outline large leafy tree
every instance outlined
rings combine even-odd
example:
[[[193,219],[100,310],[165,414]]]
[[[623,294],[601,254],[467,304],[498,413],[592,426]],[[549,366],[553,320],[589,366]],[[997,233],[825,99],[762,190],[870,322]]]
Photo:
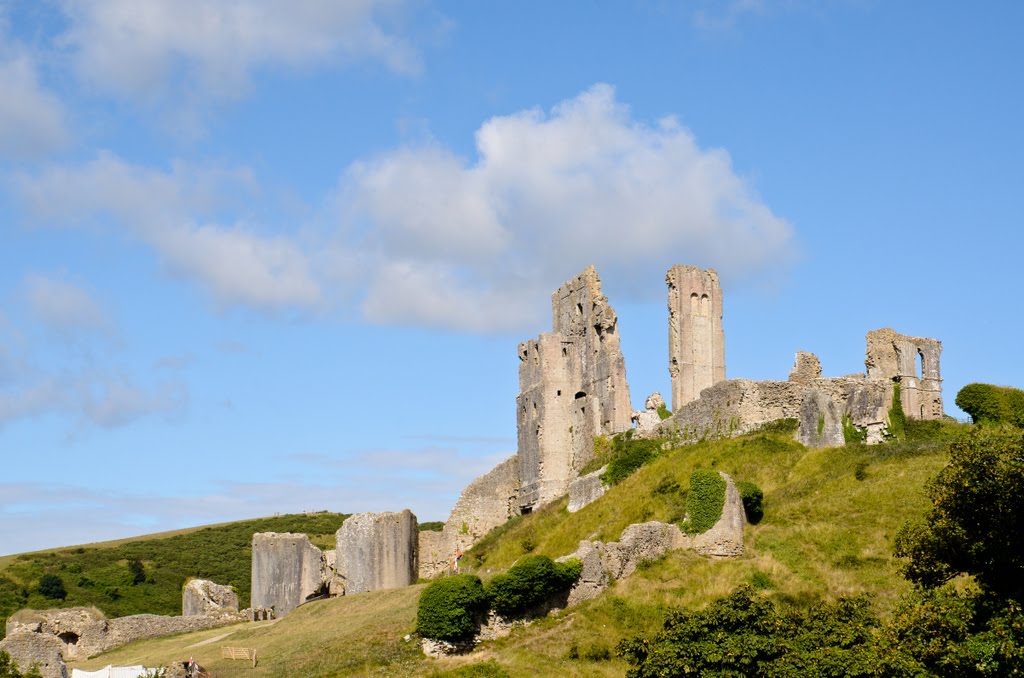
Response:
[[[1024,600],[1024,504],[1019,496],[1024,483],[1024,432],[1014,428],[980,427],[950,445],[950,463],[928,484],[927,491],[933,504],[923,522],[907,524],[896,537],[896,554],[907,559],[905,574],[911,581],[926,588],[934,588],[961,574],[973,575],[984,593],[1002,599]]]

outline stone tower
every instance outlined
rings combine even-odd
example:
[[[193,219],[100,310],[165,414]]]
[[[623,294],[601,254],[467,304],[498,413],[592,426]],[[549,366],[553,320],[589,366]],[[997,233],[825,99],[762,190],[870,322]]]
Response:
[[[672,412],[699,397],[702,390],[725,380],[724,335],[722,324],[722,295],[717,272],[711,268],[706,270],[689,266],[675,265],[667,272],[669,319],[669,367],[672,383]]]
[[[567,493],[569,484],[593,457],[593,440],[596,435],[617,433],[631,428],[631,406],[617,328],[617,316],[602,293],[599,278],[593,266],[560,287],[552,296],[553,331],[519,345],[520,371],[520,393],[517,400],[518,455],[520,484],[519,503],[522,510],[529,511]]]
[[[944,415],[940,370],[941,340],[903,335],[888,328],[868,332],[866,340],[866,365],[868,378],[900,383],[901,403],[906,416],[917,419],[939,419]]]

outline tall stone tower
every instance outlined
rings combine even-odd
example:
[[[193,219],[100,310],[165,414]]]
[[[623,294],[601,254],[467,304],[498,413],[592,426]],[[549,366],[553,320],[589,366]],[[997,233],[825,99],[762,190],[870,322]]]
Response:
[[[667,272],[669,320],[669,369],[672,381],[672,412],[698,398],[702,390],[725,379],[724,334],[722,323],[722,295],[717,272],[712,269],[705,270],[690,266],[675,265]]]
[[[597,271],[591,266],[556,290],[552,297],[553,331],[519,345],[520,370],[520,393],[517,400],[518,456],[520,484],[519,497],[520,509],[525,512],[544,505],[566,493],[570,483],[593,457],[593,443],[595,435],[619,433],[632,427],[632,410],[617,328],[617,316],[602,293]]]

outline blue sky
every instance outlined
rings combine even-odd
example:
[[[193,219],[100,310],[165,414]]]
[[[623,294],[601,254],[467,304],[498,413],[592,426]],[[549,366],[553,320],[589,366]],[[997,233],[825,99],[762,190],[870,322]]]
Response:
[[[464,485],[515,451],[516,344],[550,328],[550,292],[592,262],[617,312],[634,406],[654,390],[669,393],[664,273],[674,263],[718,268],[724,285],[727,376],[784,380],[797,350],[816,351],[828,376],[863,371],[864,333],[880,327],[942,339],[947,412],[959,388],[972,380],[1024,386],[1019,353],[1023,133],[1021,3],[811,1],[434,3],[427,0],[271,1],[0,1],[0,554],[283,512],[413,509],[422,520],[444,519]]]

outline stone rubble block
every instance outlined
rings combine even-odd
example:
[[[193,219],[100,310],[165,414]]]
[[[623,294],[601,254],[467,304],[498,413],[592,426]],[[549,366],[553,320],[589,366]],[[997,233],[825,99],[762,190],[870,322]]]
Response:
[[[419,569],[418,562],[419,532],[417,520],[410,510],[406,509],[400,512],[362,513],[350,516],[336,533],[337,573],[344,581],[346,594],[352,594],[406,586],[416,583]]]
[[[578,478],[569,485],[569,500],[567,510],[573,514],[602,497],[608,491],[600,477],[607,469],[607,465],[596,471]]]

